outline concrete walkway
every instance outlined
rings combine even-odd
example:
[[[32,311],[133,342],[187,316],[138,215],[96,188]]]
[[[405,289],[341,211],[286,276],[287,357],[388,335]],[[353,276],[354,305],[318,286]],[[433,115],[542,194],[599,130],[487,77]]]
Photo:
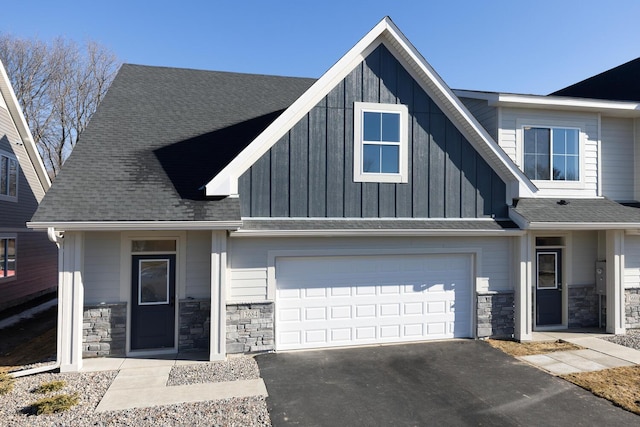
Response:
[[[202,361],[169,359],[103,358],[84,359],[82,372],[118,370],[118,374],[95,410],[99,412],[166,405],[190,402],[197,402],[237,397],[262,396],[267,396],[266,388],[262,379],[244,380],[224,382],[174,386],[166,386],[172,366],[200,363],[207,363]]]
[[[545,354],[519,357],[520,359],[551,373],[555,375],[560,375],[583,372],[587,372],[625,366],[640,365],[640,351],[613,343],[599,338],[609,336],[606,334],[587,332],[559,331],[548,332],[534,332],[533,341],[551,341],[562,340],[582,347],[585,349],[553,352]]]

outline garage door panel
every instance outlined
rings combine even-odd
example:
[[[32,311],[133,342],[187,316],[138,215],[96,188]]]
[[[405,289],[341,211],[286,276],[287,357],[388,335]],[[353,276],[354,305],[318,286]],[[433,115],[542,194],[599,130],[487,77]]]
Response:
[[[276,264],[277,297],[276,306],[276,350],[314,348],[460,337],[471,336],[471,263],[469,255],[418,255],[409,257],[397,256],[327,257],[278,260]],[[333,269],[332,262],[337,262],[341,268]]]

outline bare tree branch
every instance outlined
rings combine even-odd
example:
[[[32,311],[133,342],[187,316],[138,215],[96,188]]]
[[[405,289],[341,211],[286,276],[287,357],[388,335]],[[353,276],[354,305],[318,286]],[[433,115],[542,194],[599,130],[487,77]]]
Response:
[[[81,134],[106,93],[120,65],[115,54],[97,43],[90,41],[81,46],[73,41],[59,38],[47,43],[36,39],[23,39],[7,34],[0,33],[0,59],[5,67],[41,155],[46,166],[52,176],[58,175],[62,165],[71,152]]]

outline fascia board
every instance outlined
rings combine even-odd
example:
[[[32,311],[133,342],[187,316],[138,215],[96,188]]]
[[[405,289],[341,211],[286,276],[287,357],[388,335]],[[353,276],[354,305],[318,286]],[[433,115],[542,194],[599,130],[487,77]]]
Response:
[[[351,49],[303,94],[292,104],[216,176],[205,186],[206,196],[221,196],[237,194],[237,180],[243,173],[265,153],[306,114],[338,83],[365,58],[367,53],[372,50],[372,46],[378,46],[375,42],[388,27],[390,22],[389,18],[384,18],[363,38]]]
[[[51,187],[51,181],[35,144],[33,140],[32,135],[16,96],[7,73],[1,61],[0,62],[0,91],[4,98],[16,128],[23,142],[41,184],[45,192]]]
[[[27,222],[26,227],[33,229],[47,229],[52,228],[59,231],[69,231],[73,230],[92,231],[96,231],[135,230],[140,231],[163,230],[234,230],[242,227],[242,221],[112,221],[96,222],[80,221],[78,222]]]
[[[619,229],[633,229],[640,228],[640,223],[601,222],[587,222],[581,223],[559,222],[531,222],[529,225],[529,229],[536,230],[596,230]]]
[[[613,101],[590,99],[581,99],[562,97],[509,94],[499,94],[496,98],[489,101],[489,105],[494,106],[561,110],[585,111],[607,113],[614,115],[620,115],[630,117],[640,117],[640,104],[635,102]]]

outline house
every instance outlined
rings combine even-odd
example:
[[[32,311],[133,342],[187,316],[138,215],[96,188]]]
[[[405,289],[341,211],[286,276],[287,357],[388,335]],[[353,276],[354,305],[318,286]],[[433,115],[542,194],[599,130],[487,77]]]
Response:
[[[50,242],[45,232],[35,232],[26,226],[50,185],[50,180],[36,147],[3,65],[0,62],[0,311],[29,301],[40,296],[56,291],[57,279],[57,250],[55,245]]]
[[[128,65],[124,65],[68,161],[30,223],[31,228],[45,230],[60,246],[61,370],[78,370],[86,357],[154,354],[206,349],[214,361],[230,353],[289,350],[469,337],[511,336],[526,342],[535,330],[604,325],[609,333],[623,333],[625,328],[640,327],[640,210],[623,203],[640,200],[636,166],[640,110],[639,103],[451,90],[389,18],[383,19],[318,80]]]

